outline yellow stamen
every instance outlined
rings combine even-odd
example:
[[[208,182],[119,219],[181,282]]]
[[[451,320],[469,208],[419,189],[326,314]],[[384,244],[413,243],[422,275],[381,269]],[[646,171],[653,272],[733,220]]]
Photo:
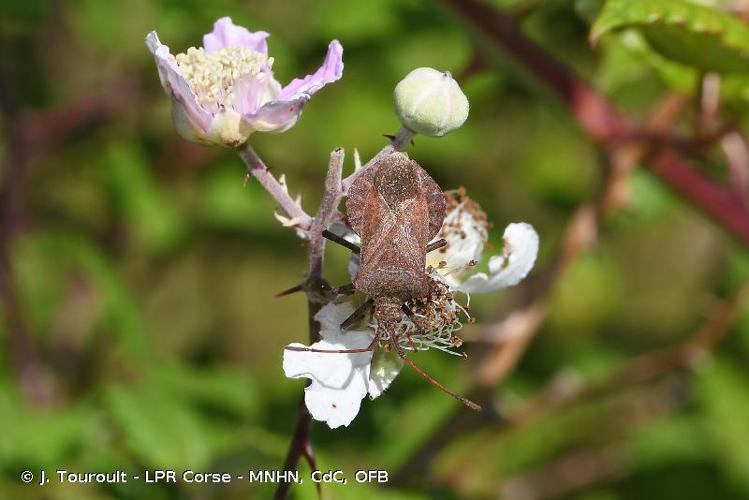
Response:
[[[228,47],[206,54],[203,48],[190,47],[185,53],[176,54],[175,58],[181,72],[196,95],[201,105],[207,109],[214,112],[231,106],[234,97],[233,88],[235,81],[242,77],[249,75],[261,79],[265,76],[260,70],[265,66],[271,68],[273,60],[264,54],[252,50],[246,47]]]

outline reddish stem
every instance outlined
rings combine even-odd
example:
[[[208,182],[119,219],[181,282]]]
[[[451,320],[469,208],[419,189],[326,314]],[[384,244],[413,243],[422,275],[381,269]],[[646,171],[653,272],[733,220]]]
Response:
[[[486,38],[505,51],[528,72],[542,82],[564,102],[583,130],[595,141],[607,146],[615,146],[620,137],[632,134],[633,128],[628,119],[615,108],[606,97],[591,87],[571,70],[559,62],[521,32],[515,19],[497,10],[489,4],[471,0],[442,0],[456,11],[460,17],[475,28]],[[749,245],[749,210],[724,188],[715,184],[691,168],[681,152],[672,145],[667,144],[651,143],[655,153],[651,171],[668,185],[745,243]]]

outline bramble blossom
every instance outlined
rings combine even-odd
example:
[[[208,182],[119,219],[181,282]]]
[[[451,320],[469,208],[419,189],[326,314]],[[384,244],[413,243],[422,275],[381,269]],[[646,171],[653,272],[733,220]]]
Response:
[[[526,276],[535,262],[538,249],[538,235],[530,225],[523,223],[510,224],[504,232],[505,246],[501,255],[489,259],[489,273],[466,274],[480,261],[488,239],[488,224],[485,214],[476,203],[461,192],[448,192],[448,212],[439,236],[448,240],[446,246],[428,255],[428,265],[433,281],[433,290],[430,296],[406,302],[407,307],[415,313],[417,325],[404,313],[392,333],[381,331],[380,347],[373,352],[345,354],[305,352],[285,350],[283,367],[287,377],[312,379],[311,383],[305,390],[305,402],[314,419],[327,422],[331,428],[347,425],[355,418],[366,395],[373,399],[380,396],[394,380],[404,363],[391,349],[385,349],[394,333],[399,346],[405,351],[420,351],[433,348],[457,355],[462,341],[457,335],[469,313],[455,300],[454,292],[476,293],[493,291],[515,285]],[[340,350],[361,349],[370,346],[378,327],[373,318],[365,329],[342,332],[340,325],[354,309],[350,303],[327,304],[315,318],[321,325],[322,340],[311,345],[315,349]],[[337,224],[331,230],[357,243],[358,237],[353,233],[345,234],[345,228]],[[354,254],[349,267],[353,278],[358,271],[358,255]],[[290,346],[306,347],[296,342]]]
[[[172,116],[179,134],[190,141],[233,147],[242,145],[253,131],[283,133],[295,124],[304,106],[311,96],[327,84],[340,79],[343,71],[342,46],[337,40],[331,41],[323,64],[315,73],[293,80],[283,88],[275,78],[272,71],[273,58],[268,56],[266,37],[270,35],[262,31],[252,33],[243,27],[234,25],[228,16],[215,21],[213,32],[204,35],[202,48],[191,47],[184,53],[172,55],[168,46],[161,43],[155,30],[147,35],[146,44],[154,56],[162,85],[172,99]]]
[[[478,204],[460,190],[446,193],[448,200],[448,211],[439,236],[446,239],[448,245],[427,255],[427,264],[433,266],[453,290],[468,293],[488,293],[516,285],[527,275],[534,266],[539,247],[539,238],[532,226],[526,223],[512,223],[507,226],[503,235],[504,245],[502,254],[490,257],[488,264],[488,273],[478,272],[468,276],[471,270],[480,263],[487,244],[489,225],[485,214]]]

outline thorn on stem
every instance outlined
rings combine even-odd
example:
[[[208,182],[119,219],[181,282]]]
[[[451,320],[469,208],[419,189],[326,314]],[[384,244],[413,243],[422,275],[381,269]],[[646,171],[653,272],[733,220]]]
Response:
[[[303,282],[288,289],[275,294],[274,296],[275,298],[279,298],[293,294],[304,290],[306,284],[307,283]]]

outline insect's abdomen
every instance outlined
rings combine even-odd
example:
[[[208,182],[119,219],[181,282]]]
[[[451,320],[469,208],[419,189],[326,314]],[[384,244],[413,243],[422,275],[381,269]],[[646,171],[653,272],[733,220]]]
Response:
[[[395,268],[375,268],[362,266],[354,281],[354,285],[357,290],[374,298],[382,296],[394,296],[401,297],[404,301],[416,297],[422,297],[428,295],[430,288],[430,281],[428,275],[422,270]]]

